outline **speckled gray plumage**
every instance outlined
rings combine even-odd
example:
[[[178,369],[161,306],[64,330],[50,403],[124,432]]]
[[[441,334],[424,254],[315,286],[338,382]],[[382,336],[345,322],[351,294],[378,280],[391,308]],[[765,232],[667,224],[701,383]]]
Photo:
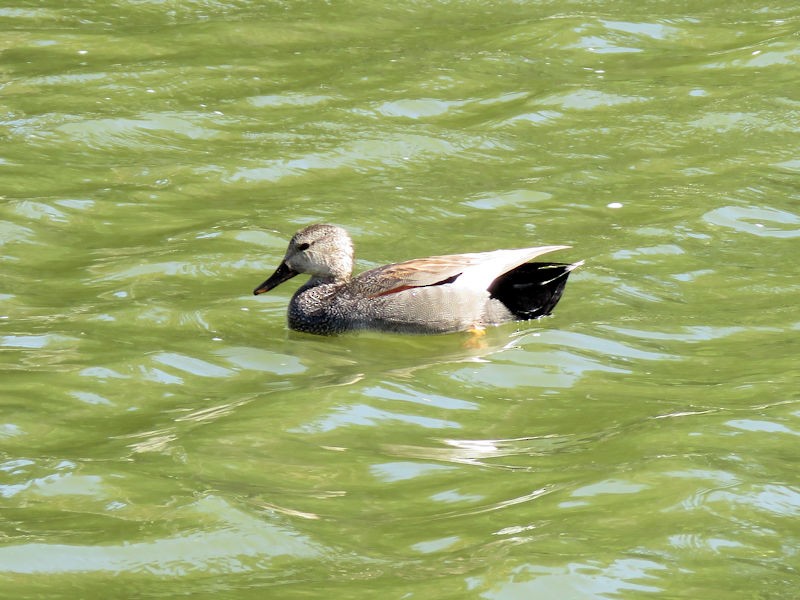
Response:
[[[357,279],[347,283],[304,286],[297,290],[289,303],[288,320],[291,329],[318,334],[335,334],[350,331],[368,329],[401,333],[444,333],[497,324],[513,320],[515,316],[498,301],[462,294],[446,286],[436,286],[417,288],[383,296],[371,297],[367,292],[370,286],[364,287]]]
[[[299,231],[292,238],[283,261],[274,274],[255,290],[256,294],[268,291],[298,273],[308,273],[312,277],[292,296],[287,317],[291,329],[325,335],[365,329],[406,333],[445,333],[489,326],[521,318],[522,311],[513,312],[497,297],[493,297],[488,290],[499,277],[514,277],[514,270],[535,256],[564,247],[558,246],[432,257],[383,266],[352,277],[353,245],[345,229],[332,225],[316,224]],[[538,274],[537,282],[529,283],[530,276],[505,286],[502,293],[506,295],[531,285],[548,285],[556,291],[546,295],[552,306],[557,302],[569,271],[577,265],[554,265],[559,271],[552,271],[551,281]],[[564,280],[553,284],[559,277]]]

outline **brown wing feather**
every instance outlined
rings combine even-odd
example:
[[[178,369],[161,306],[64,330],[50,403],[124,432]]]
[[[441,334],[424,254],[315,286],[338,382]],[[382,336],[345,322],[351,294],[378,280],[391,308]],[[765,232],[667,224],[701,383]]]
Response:
[[[511,269],[544,253],[565,248],[567,246],[541,246],[543,247],[500,250],[486,252],[448,255],[420,258],[376,268],[363,273],[353,280],[353,285],[359,289],[359,293],[373,297],[396,293],[413,288],[430,286],[444,282],[452,282],[463,273],[466,280],[465,287],[479,288],[484,285],[486,290],[495,278]],[[461,283],[460,278],[455,285]]]
[[[423,287],[432,285],[459,275],[466,268],[480,262],[480,254],[459,254],[421,258],[384,266],[367,271],[356,277],[355,282],[364,288],[367,293],[373,297],[395,293],[416,287]]]

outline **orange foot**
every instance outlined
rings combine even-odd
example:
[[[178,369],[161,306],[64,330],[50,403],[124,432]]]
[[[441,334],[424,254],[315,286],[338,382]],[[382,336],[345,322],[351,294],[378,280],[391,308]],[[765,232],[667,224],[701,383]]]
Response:
[[[474,326],[467,330],[470,335],[468,339],[463,343],[464,348],[475,349],[482,349],[487,347],[486,343],[482,338],[487,334],[484,328],[478,326]]]

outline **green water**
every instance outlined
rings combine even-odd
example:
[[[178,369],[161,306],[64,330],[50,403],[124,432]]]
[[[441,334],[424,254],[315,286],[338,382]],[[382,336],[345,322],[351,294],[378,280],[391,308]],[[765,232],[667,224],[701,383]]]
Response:
[[[196,598],[781,599],[800,598],[800,439],[800,266],[800,10],[796,3],[538,2],[239,2],[17,2],[0,7],[0,517],[0,596],[11,598]],[[355,238],[359,269],[423,255],[569,243],[560,260],[582,260],[552,318],[492,329],[477,348],[464,335],[315,337],[287,332],[284,311],[299,279],[257,298],[250,291],[276,267],[293,231],[318,220],[343,224]]]

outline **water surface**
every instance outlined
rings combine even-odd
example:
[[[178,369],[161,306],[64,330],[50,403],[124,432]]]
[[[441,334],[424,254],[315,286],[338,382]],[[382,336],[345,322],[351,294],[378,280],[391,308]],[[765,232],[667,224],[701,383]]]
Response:
[[[170,597],[515,598],[795,598],[800,585],[798,308],[800,10],[783,0],[751,7],[721,3],[546,2],[288,3],[242,2],[22,4],[0,8],[0,493],[0,585],[13,598]],[[278,263],[294,230],[319,220],[343,224],[355,237],[359,269],[424,255],[550,244],[570,244],[562,260],[582,260],[552,318],[494,328],[477,347],[464,335],[315,337],[287,332],[284,313],[297,279],[259,298],[250,293]]]

